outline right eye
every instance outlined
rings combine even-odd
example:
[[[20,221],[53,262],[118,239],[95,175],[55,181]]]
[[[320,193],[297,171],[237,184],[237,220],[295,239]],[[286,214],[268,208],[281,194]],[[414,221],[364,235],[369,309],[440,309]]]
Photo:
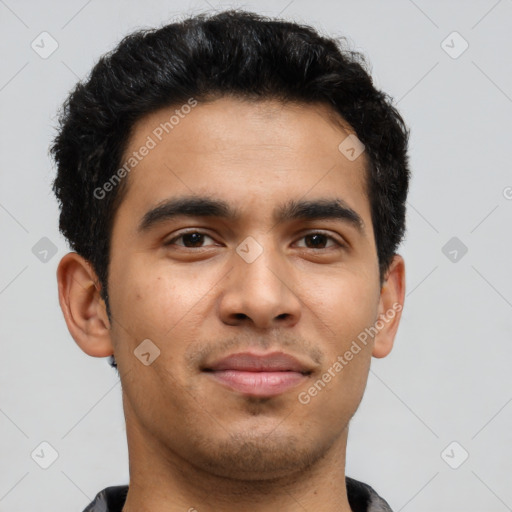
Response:
[[[165,243],[166,246],[173,245],[177,245],[181,247],[190,248],[201,248],[204,246],[200,245],[203,242],[205,237],[212,240],[214,239],[205,233],[195,230],[193,231],[183,232]],[[183,244],[178,244],[174,242],[181,239],[183,240]]]

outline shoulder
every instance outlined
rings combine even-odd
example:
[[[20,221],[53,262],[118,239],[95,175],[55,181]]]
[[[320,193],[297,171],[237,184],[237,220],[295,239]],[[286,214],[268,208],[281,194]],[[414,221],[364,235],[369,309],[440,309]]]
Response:
[[[347,495],[350,506],[354,512],[392,512],[392,510],[387,502],[381,497],[377,493],[371,486],[365,483],[346,476]]]
[[[128,485],[124,485],[122,486],[114,486],[108,487],[99,492],[94,499],[82,512],[121,512],[128,492]]]

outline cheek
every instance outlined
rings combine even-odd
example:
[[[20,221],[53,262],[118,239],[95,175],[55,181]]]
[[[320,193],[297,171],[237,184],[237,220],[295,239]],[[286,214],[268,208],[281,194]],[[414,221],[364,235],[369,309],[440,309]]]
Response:
[[[213,287],[209,280],[202,279],[174,269],[172,278],[155,265],[140,265],[137,271],[125,268],[112,278],[111,293],[111,306],[114,319],[113,326],[114,345],[128,355],[145,339],[150,339],[157,346],[165,360],[174,357],[178,357],[185,348],[183,342],[189,337],[195,335],[193,331],[201,326],[196,317],[204,318],[208,291]],[[172,346],[172,354],[167,349]]]
[[[366,383],[371,360],[372,338],[367,335],[365,330],[374,324],[378,313],[378,289],[374,282],[366,276],[346,273],[343,279],[325,281],[324,286],[309,295],[309,305],[322,333],[325,333],[325,340],[322,344],[325,360],[322,372],[317,378],[321,380],[311,392],[319,394],[316,400],[318,406],[324,408],[326,415],[336,415],[340,413],[340,404],[346,415],[354,412],[362,397]]]
[[[130,266],[118,269],[117,274],[112,276],[110,287],[112,312],[122,325],[126,327],[130,332],[149,336],[151,334],[160,336],[171,328],[176,319],[182,317],[182,310],[186,311],[190,296],[184,293],[185,289],[180,286],[179,278],[170,278],[153,264],[146,264],[142,262],[136,266],[135,262]]]
[[[332,275],[317,282],[315,286],[310,286],[305,295],[304,301],[314,312],[314,316],[319,319],[325,328],[326,335],[333,342],[328,345],[341,352],[349,338],[357,337],[359,333],[375,321],[378,311],[378,288],[375,282],[363,274],[347,271],[340,273],[339,278]]]

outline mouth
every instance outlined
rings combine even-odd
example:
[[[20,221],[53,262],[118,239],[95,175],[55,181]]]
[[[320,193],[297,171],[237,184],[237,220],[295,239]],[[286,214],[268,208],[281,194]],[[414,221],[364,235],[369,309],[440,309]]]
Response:
[[[206,366],[201,370],[218,383],[234,391],[247,395],[257,397],[270,397],[279,395],[304,383],[312,372],[311,367],[292,356],[281,352],[275,352],[261,355],[247,352],[231,355]]]

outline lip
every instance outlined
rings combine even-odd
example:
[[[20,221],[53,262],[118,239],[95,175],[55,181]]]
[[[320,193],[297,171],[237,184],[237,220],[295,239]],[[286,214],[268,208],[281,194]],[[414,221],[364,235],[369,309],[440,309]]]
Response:
[[[281,352],[274,352],[266,354],[257,354],[249,352],[245,352],[230,355],[206,366],[203,371],[217,382],[233,390],[246,395],[261,397],[269,397],[281,394],[303,383],[308,377],[312,370],[309,366],[291,355]]]

